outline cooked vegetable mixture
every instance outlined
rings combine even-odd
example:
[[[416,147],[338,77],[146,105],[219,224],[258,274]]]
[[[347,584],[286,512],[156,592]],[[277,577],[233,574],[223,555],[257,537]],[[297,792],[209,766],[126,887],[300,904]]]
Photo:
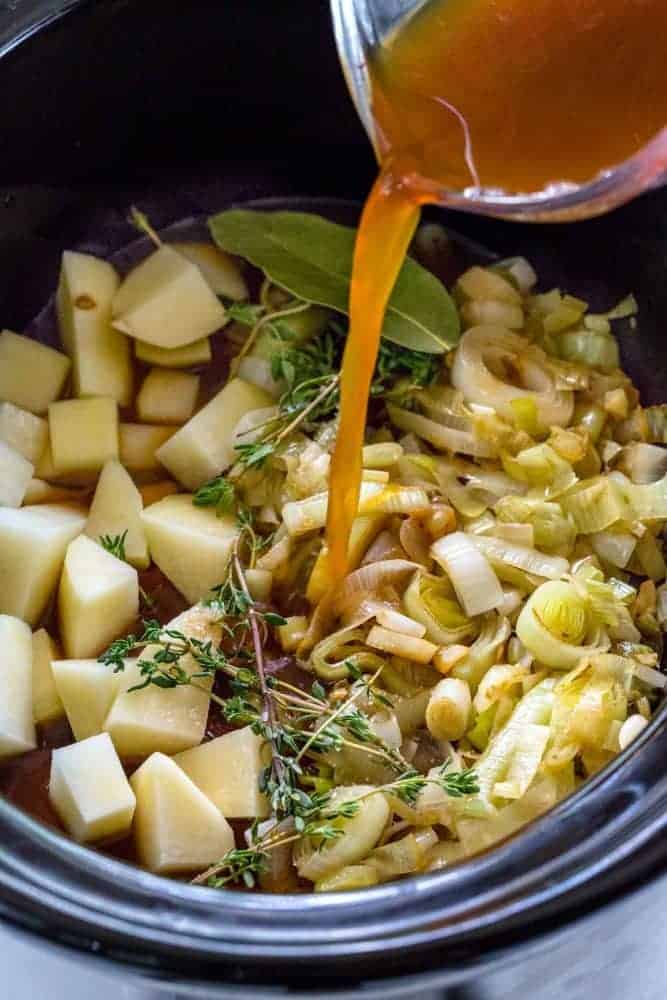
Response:
[[[355,889],[448,866],[488,848],[552,807],[642,734],[667,682],[659,666],[667,606],[662,534],[667,518],[667,408],[641,406],[637,391],[620,368],[614,323],[637,324],[632,296],[602,315],[560,289],[536,292],[537,276],[523,257],[465,270],[450,292],[412,259],[402,274],[375,372],[358,511],[350,539],[348,576],[332,587],[325,538],[331,453],[335,439],[353,232],[315,217],[228,211],[210,221],[214,244],[164,243],[138,212],[134,218],[155,245],[122,279],[110,263],[83,253],[65,252],[55,304],[62,352],[7,330],[0,335],[0,634],[0,756],[49,753],[48,796],[53,819],[76,840],[103,848],[122,840],[146,869],[211,886],[291,891]],[[428,225],[417,235],[417,245],[447,239]],[[48,742],[56,721],[65,736]]]

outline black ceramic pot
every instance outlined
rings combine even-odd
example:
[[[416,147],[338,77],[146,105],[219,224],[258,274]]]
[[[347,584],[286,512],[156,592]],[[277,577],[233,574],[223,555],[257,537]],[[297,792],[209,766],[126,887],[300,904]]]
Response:
[[[129,204],[139,203],[157,227],[258,198],[314,198],[317,209],[351,215],[369,187],[374,164],[339,71],[326,0],[291,0],[289,5],[255,1],[109,0],[45,4],[19,2],[0,6],[0,325],[24,330],[53,290],[63,247],[112,252],[136,236],[126,221]],[[283,897],[211,892],[163,880],[83,849],[0,802],[0,915],[42,940],[101,957],[193,995],[229,995],[241,989],[255,996],[290,985],[297,990],[363,989],[363,995],[417,995],[418,989],[438,985],[462,996],[470,983],[489,983],[511,959],[536,970],[542,953],[555,955],[554,974],[586,972],[591,955],[581,941],[603,942],[620,927],[636,927],[644,943],[649,935],[641,920],[655,905],[667,856],[667,732],[662,712],[634,745],[575,795],[498,850],[448,872],[340,896]],[[642,308],[641,334],[623,341],[624,362],[650,402],[667,396],[663,334],[667,303],[667,201],[654,193],[604,219],[560,227],[525,227],[451,215],[443,221],[500,253],[525,253],[536,261],[541,275],[605,306],[634,289]]]

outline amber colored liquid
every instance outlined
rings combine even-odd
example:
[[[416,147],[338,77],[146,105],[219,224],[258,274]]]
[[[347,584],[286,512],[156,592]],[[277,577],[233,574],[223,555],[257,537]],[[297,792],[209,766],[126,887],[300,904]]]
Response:
[[[537,192],[552,182],[584,182],[637,152],[667,123],[667,0],[431,0],[380,49],[370,67],[382,172],[366,204],[357,238],[350,298],[351,325],[342,371],[340,428],[332,466],[328,528],[330,563],[335,583],[346,572],[349,531],[357,508],[366,406],[386,305],[418,217],[419,205],[429,201],[446,201],[446,192],[482,185],[513,193]]]

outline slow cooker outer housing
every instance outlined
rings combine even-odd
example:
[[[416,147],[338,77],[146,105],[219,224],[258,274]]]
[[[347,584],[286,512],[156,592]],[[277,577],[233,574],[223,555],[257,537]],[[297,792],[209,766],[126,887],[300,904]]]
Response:
[[[15,24],[0,22],[0,116],[0,317],[2,324],[22,330],[54,289],[61,249],[74,245],[109,253],[135,237],[126,219],[128,206],[136,201],[158,226],[258,197],[306,195],[361,199],[370,182],[373,166],[363,132],[354,115],[337,62],[325,0],[292,0],[289,9],[262,2],[165,4],[150,0],[68,3],[50,19],[38,3],[39,30],[31,30],[30,5],[18,5]],[[0,802],[0,911],[4,917],[50,939],[148,969],[158,966],[186,978],[298,985],[341,984],[435,970],[452,982],[550,934],[661,874],[667,858],[666,724],[662,712],[631,751],[519,837],[464,866],[355,894],[287,897],[212,892],[162,880],[79,847]],[[662,336],[667,311],[665,197],[657,192],[604,219],[569,227],[527,227],[455,217],[446,222],[502,253],[525,252],[534,259],[545,284],[560,283],[604,306],[634,289],[642,306],[641,336],[623,339],[624,362],[650,402],[667,396]],[[16,44],[7,41],[20,26],[23,38]]]

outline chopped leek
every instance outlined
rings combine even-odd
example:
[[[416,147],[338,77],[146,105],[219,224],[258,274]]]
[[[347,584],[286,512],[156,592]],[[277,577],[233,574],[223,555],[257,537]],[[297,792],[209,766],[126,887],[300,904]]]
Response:
[[[519,616],[516,626],[517,634],[523,644],[539,662],[556,669],[573,669],[583,657],[609,646],[600,629],[594,626],[586,599],[575,584],[562,581],[549,581],[537,589],[529,598]]]
[[[503,597],[502,588],[489,562],[473,542],[473,538],[459,531],[446,536],[435,542],[431,548],[431,555],[443,568],[451,580],[460,602],[469,617],[489,611],[500,604]]]

